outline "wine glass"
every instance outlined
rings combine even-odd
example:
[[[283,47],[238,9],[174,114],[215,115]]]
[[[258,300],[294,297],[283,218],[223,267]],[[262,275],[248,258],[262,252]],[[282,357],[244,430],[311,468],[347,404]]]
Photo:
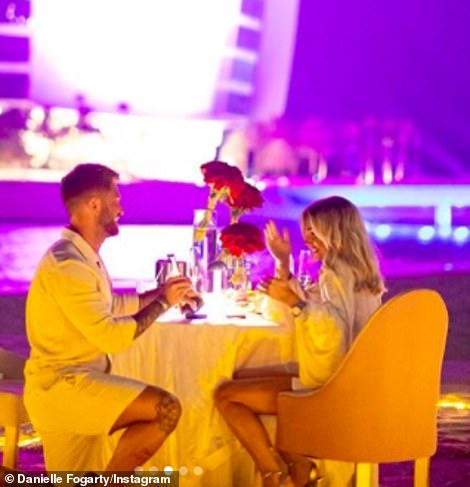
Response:
[[[311,284],[312,280],[309,270],[309,266],[312,255],[310,249],[301,249],[299,253],[298,260],[297,277],[299,281],[303,288],[304,288]]]

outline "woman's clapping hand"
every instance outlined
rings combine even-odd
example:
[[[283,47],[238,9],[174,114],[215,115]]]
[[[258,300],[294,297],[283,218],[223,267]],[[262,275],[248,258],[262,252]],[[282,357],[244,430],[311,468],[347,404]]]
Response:
[[[266,224],[265,231],[265,235],[266,245],[273,258],[279,261],[284,262],[289,262],[290,257],[291,253],[291,246],[289,234],[286,228],[283,229],[282,234],[279,231],[275,223],[271,220]]]

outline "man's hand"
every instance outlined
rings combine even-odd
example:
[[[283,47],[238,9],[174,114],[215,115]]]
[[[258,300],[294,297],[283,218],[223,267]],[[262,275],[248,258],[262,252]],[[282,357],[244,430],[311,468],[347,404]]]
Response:
[[[165,312],[167,308],[181,303],[192,288],[190,280],[186,277],[182,276],[170,278],[157,289],[156,297],[148,304],[137,312],[133,317],[137,324],[134,339],[140,335],[161,315]]]
[[[178,276],[176,277],[170,278],[161,285],[158,290],[159,291],[157,298],[165,301],[169,306],[173,306],[184,302],[186,297],[190,295],[194,292],[192,288],[191,282],[189,278],[182,276]]]
[[[138,295],[139,299],[139,310],[143,309],[156,299],[168,304],[170,307],[174,304],[178,304],[182,301],[178,299],[179,289],[183,288],[186,289],[187,287],[181,279],[188,281],[184,276],[178,276],[169,279],[157,288],[143,292]],[[188,289],[192,290],[190,284]]]
[[[179,304],[181,312],[184,314],[188,313],[194,313],[200,309],[203,306],[204,302],[201,295],[193,289],[191,288],[186,294],[183,299],[183,301]]]

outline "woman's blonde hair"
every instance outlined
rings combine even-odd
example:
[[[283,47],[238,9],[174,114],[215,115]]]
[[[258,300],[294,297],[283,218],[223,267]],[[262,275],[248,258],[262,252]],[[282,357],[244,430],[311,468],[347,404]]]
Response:
[[[323,265],[335,270],[339,260],[350,267],[353,273],[355,282],[354,287],[356,291],[366,289],[375,294],[381,293],[385,290],[376,255],[368,236],[364,223],[357,207],[348,200],[339,196],[332,196],[314,202],[304,209],[301,221],[303,232],[307,228],[311,228],[317,238],[321,240],[326,249]]]

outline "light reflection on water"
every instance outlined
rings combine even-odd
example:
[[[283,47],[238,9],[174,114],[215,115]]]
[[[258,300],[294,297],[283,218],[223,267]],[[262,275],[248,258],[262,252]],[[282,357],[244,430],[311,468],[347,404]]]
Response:
[[[448,402],[447,407],[440,407],[438,411],[438,421],[440,438],[439,443],[441,447],[451,447],[460,449],[470,457],[470,393],[467,387],[465,392],[457,392],[443,396],[441,402]]]

